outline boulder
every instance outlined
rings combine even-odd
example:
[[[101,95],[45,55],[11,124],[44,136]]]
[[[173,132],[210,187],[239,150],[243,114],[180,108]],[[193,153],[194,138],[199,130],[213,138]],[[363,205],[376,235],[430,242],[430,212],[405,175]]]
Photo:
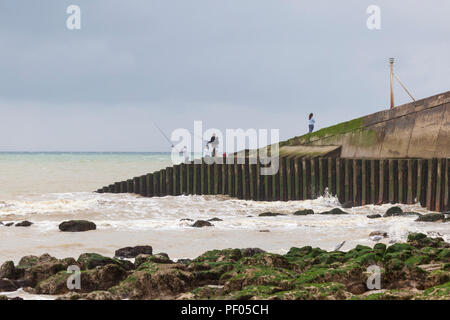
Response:
[[[213,218],[212,218],[206,221],[212,222],[221,221],[224,221],[222,219],[215,217]]]
[[[376,235],[374,236],[370,236],[369,239],[373,241],[377,242],[383,239],[384,237],[380,235]]]
[[[108,264],[114,264],[118,265],[127,270],[135,269],[133,263],[127,260],[121,260],[109,258],[96,253],[83,253],[78,257],[77,264],[84,270],[92,269],[104,266]]]
[[[205,227],[209,227],[214,226],[214,225],[207,221],[203,220],[198,220],[193,224],[190,226],[198,228]]]
[[[24,269],[29,268],[35,265],[39,262],[39,257],[32,255],[28,255],[30,256],[25,256],[21,258],[17,266],[19,268],[20,268]]]
[[[116,264],[106,264],[108,265],[85,271],[80,274],[81,287],[80,291],[84,293],[100,290],[106,290],[118,284],[127,277],[128,273],[123,268]],[[40,282],[36,287],[36,292],[39,294],[50,294],[52,295],[69,293],[67,286],[67,280],[71,274],[64,271],[62,271]]]
[[[449,248],[446,248],[442,249],[438,256],[439,259],[446,262],[450,262],[450,250]]]
[[[181,258],[183,259],[178,259],[176,262],[181,264],[188,265],[192,262],[192,260],[187,258]]]
[[[439,237],[427,237],[425,234],[421,233],[410,233],[408,236],[407,243],[415,247],[420,249],[421,248],[430,247],[426,250],[430,250],[432,248],[446,248],[450,247],[450,244],[445,242],[443,238]],[[436,255],[438,253],[436,253],[432,255]]]
[[[6,278],[9,279],[15,279],[15,267],[13,261],[7,261],[1,265],[0,270],[0,279]]]
[[[153,255],[149,257],[148,257],[147,261],[160,264],[171,264],[175,263],[171,260],[170,259],[168,255],[160,254],[155,254],[157,255]]]
[[[148,257],[149,259],[151,256],[151,254],[139,254],[135,259],[134,264],[136,268],[138,268],[144,263],[148,261]]]
[[[409,251],[410,253],[413,248],[410,244],[404,243],[395,243],[388,247],[387,246],[386,253],[392,253],[404,251]],[[386,255],[385,258],[387,258]]]
[[[62,222],[59,226],[59,229],[64,232],[82,232],[92,230],[96,230],[96,226],[95,223],[89,221],[83,220],[69,220],[71,221],[66,221]]]
[[[367,215],[367,218],[372,219],[380,218],[383,217],[379,214],[373,214],[371,215]]]
[[[385,252],[387,248],[386,244],[382,243],[378,243],[373,247],[373,251],[378,254],[382,256]]]
[[[426,234],[420,233],[410,233],[408,236],[407,240],[408,242],[412,242],[421,241],[427,238]]]
[[[339,208],[336,208],[332,209],[332,210],[319,213],[320,214],[328,214],[337,215],[348,214],[348,213],[344,211]]]
[[[51,276],[56,274],[61,271],[65,272],[70,265],[76,265],[76,261],[72,258],[63,259],[61,260],[51,256],[48,254],[44,254],[38,257],[36,256],[26,256],[21,259],[15,270],[16,276],[22,287],[27,287],[25,286],[34,287],[38,283],[46,279]]]
[[[253,267],[254,266],[262,266],[274,268],[292,269],[292,266],[286,257],[281,255],[269,253],[263,253],[265,254],[260,254],[244,260],[242,262],[244,265]]]
[[[293,213],[293,215],[310,215],[314,214],[314,211],[311,209],[306,209],[302,210],[299,210]]]
[[[409,211],[408,212],[404,212],[404,215],[414,215],[421,216],[422,214],[417,212]]]
[[[116,285],[126,278],[128,274],[122,267],[116,264],[109,264],[99,269],[95,269],[91,272],[87,272],[85,278],[82,276],[81,280],[82,288],[86,291],[106,290]]]
[[[258,215],[261,217],[274,216],[281,216],[286,214],[279,213],[269,212],[265,212]]]
[[[122,299],[173,299],[178,295],[193,289],[193,284],[194,278],[192,273],[184,271],[178,268],[181,265],[178,264],[174,265],[162,265],[165,266],[154,271],[146,269],[136,271],[128,276],[126,279],[110,289],[108,291]]]
[[[450,272],[441,270],[434,270],[427,275],[425,281],[425,287],[428,288],[444,284],[450,281]]]
[[[346,209],[354,207],[353,206],[353,202],[351,201],[348,201],[344,202],[341,206],[343,207],[341,208],[346,208]]]
[[[145,267],[145,263],[149,264],[147,263],[167,264],[173,264],[174,262],[170,259],[168,255],[164,253],[161,253],[153,255],[145,254],[141,254],[136,257],[134,265],[137,267],[135,268],[140,268]]]
[[[25,220],[25,221],[20,222],[15,224],[15,227],[28,227],[32,225],[34,223]]]
[[[381,236],[385,238],[389,236],[388,235],[387,232],[381,231],[374,231],[370,233],[369,236],[369,237],[376,236]]]
[[[250,257],[255,255],[258,254],[267,252],[259,248],[243,248],[245,249],[241,249],[242,255],[242,256],[246,257]]]
[[[17,280],[13,280],[17,287],[22,288],[26,291],[25,289],[29,290],[33,290],[33,288],[28,286],[30,285],[30,282],[26,279],[19,279]]]
[[[441,213],[428,213],[430,214],[425,214],[418,217],[418,219],[416,219],[416,221],[421,222],[431,222],[444,221],[445,217],[445,215]]]
[[[403,214],[403,210],[398,206],[394,206],[390,208],[389,208],[384,215],[384,217],[397,216],[402,216]]]
[[[125,247],[117,250],[115,251],[115,255],[116,257],[127,258],[134,258],[141,254],[146,254],[151,255],[152,253],[152,247],[148,245],[141,245],[139,246],[129,247]]]
[[[16,291],[19,287],[13,280],[7,279],[0,279],[0,292],[9,292]]]

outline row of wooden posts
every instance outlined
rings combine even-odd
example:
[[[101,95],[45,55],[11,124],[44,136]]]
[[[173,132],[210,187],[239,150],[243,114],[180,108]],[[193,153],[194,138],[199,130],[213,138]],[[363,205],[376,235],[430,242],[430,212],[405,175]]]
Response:
[[[449,211],[450,159],[360,159],[321,157],[280,157],[278,174],[272,175],[260,175],[261,164],[222,164],[192,163],[175,165],[155,172],[112,184],[96,191],[100,193],[133,193],[148,197],[189,194],[206,195],[227,195],[241,199],[265,201],[283,201],[313,199],[323,194],[327,189],[329,194],[336,195],[341,203],[350,201],[355,206],[370,204],[393,203],[413,204],[418,202],[432,211]]]

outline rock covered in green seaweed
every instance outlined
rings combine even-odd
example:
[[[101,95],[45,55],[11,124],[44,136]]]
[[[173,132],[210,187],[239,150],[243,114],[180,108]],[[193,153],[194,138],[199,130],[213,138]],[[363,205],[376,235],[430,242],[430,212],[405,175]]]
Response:
[[[17,266],[7,263],[2,266],[2,272],[18,281],[28,278],[33,279],[27,291],[42,294],[62,294],[61,299],[100,299],[104,300],[125,299],[280,299],[293,300],[354,299],[450,299],[448,283],[450,279],[450,245],[441,238],[432,238],[420,233],[411,233],[406,243],[398,243],[388,246],[379,242],[372,247],[359,245],[346,252],[325,250],[309,246],[293,247],[285,254],[269,253],[257,248],[212,250],[206,252],[194,259],[176,263],[165,254],[140,254],[133,262],[105,257],[94,253],[81,254],[79,260],[69,259],[60,260],[46,255],[40,257],[30,256],[24,257]],[[82,289],[75,292],[69,292],[66,282],[69,275],[64,268],[69,263],[74,263],[81,268]],[[381,273],[382,290],[372,291],[367,288],[368,267],[378,266]]]

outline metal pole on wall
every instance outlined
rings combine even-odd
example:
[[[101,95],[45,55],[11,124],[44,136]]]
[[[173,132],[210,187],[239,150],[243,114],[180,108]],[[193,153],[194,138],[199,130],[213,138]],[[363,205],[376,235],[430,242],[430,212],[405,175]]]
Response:
[[[393,109],[395,105],[394,102],[394,96],[393,87],[394,75],[393,70],[394,58],[390,58],[389,60],[390,64],[390,104],[391,104],[390,108]]]

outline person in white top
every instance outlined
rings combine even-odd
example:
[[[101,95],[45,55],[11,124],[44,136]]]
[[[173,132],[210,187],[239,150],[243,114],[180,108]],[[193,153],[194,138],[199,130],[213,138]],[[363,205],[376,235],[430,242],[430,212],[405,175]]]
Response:
[[[189,155],[187,149],[187,148],[188,147],[184,146],[182,151],[184,159],[184,163],[187,163],[185,164],[189,163]]]
[[[314,117],[313,113],[310,113],[309,116],[309,133],[312,133],[314,129],[315,119],[314,121],[313,115]]]

